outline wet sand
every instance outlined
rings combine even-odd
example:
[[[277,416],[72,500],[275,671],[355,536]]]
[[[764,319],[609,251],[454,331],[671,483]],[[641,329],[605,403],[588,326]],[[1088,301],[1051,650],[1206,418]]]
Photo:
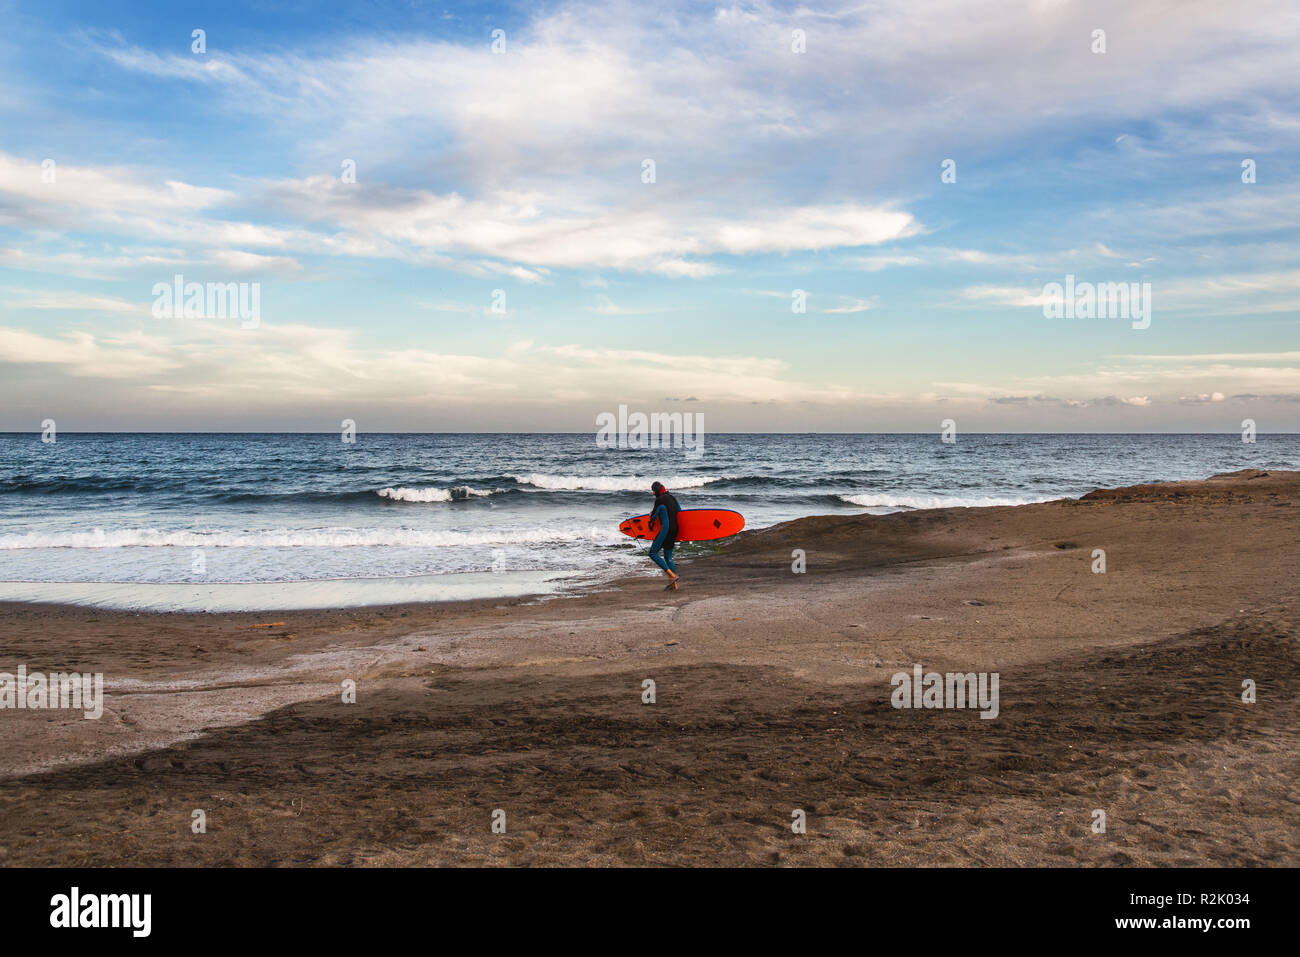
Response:
[[[681,565],[682,590],[665,594],[660,577],[634,577],[580,597],[253,614],[131,614],[67,606],[0,604],[0,671],[103,671],[107,701],[100,721],[63,711],[0,711],[0,865],[1067,865],[1300,865],[1300,473],[1247,471],[1193,482],[1140,486],[1039,505],[810,518],[747,534]],[[969,709],[894,709],[890,676],[920,663],[925,671],[998,672],[1001,702],[996,720]],[[791,833],[794,810],[806,812],[807,834]],[[206,812],[207,833],[191,832],[193,810]],[[1094,548],[1106,550],[1106,573],[1092,572]],[[356,681],[356,704],[342,702],[342,682]],[[806,573],[792,572],[793,549],[806,553]],[[1256,682],[1257,702],[1241,701],[1245,679]],[[492,832],[493,810],[505,811],[506,833]],[[655,681],[656,703],[642,703],[644,680]],[[1093,833],[1094,811],[1106,812],[1106,833]]]

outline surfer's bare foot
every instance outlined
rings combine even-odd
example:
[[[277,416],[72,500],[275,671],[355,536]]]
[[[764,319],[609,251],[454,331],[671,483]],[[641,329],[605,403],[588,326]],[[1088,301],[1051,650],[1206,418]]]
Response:
[[[680,580],[680,576],[674,576],[667,586],[666,585],[664,590],[677,590],[678,584]]]

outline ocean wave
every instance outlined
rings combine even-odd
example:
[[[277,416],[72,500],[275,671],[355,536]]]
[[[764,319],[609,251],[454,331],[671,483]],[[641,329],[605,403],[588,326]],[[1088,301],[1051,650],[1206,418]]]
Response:
[[[376,494],[381,497],[396,501],[415,503],[428,503],[462,501],[477,497],[488,497],[503,493],[503,489],[482,490],[464,486],[455,486],[447,488],[439,488],[435,487],[418,489],[404,487],[379,489]]]
[[[389,529],[326,528],[316,529],[270,529],[247,532],[219,531],[208,532],[149,529],[94,529],[84,532],[26,533],[0,536],[0,550],[55,548],[93,549],[141,547],[212,548],[286,548],[421,547],[524,545],[575,542],[610,544],[625,540],[611,525],[571,527],[505,528],[475,532],[405,528]]]
[[[776,475],[730,475],[721,477],[718,481],[724,483],[728,490],[745,490],[754,489],[766,491],[777,489],[787,489],[806,490],[812,494],[815,482],[805,478],[793,477],[784,477]]]
[[[537,473],[531,473],[524,475],[508,475],[521,485],[528,485],[538,489],[558,491],[565,490],[623,491],[643,491],[649,494],[650,484],[657,479],[653,476],[572,476]],[[692,476],[667,476],[658,478],[669,490],[702,487],[712,483],[732,479],[736,476]]]
[[[92,494],[123,492],[149,493],[174,489],[186,489],[186,483],[183,478],[167,477],[144,477],[96,475],[58,476],[41,477],[21,475],[0,479],[0,493],[37,494],[64,494],[69,493]]]
[[[953,496],[937,495],[898,495],[887,492],[836,496],[842,501],[853,506],[870,508],[921,509],[956,507],[979,507],[1023,505],[1053,500],[1046,497]]]

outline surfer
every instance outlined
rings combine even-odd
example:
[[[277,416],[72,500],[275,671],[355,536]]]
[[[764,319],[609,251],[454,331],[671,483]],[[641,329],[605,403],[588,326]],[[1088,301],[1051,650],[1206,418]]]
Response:
[[[649,551],[649,558],[669,576],[670,582],[664,590],[676,590],[679,580],[673,560],[673,550],[678,535],[677,513],[681,510],[674,496],[666,490],[660,482],[656,481],[650,487],[656,498],[651,511],[649,526],[652,531],[658,523],[659,529]]]

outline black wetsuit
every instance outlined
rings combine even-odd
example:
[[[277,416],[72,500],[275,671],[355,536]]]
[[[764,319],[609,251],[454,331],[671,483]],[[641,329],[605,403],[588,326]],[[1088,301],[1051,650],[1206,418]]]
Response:
[[[652,543],[649,555],[652,560],[664,570],[675,569],[672,558],[672,553],[678,533],[677,514],[681,509],[672,493],[665,491],[657,495],[651,513],[651,528],[657,521],[661,527]],[[663,557],[659,554],[662,549]]]

